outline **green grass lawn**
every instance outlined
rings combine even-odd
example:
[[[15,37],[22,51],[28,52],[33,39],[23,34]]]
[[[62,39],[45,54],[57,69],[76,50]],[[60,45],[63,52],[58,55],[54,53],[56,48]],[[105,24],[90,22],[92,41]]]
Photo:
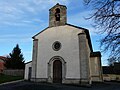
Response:
[[[4,74],[0,75],[0,84],[3,83],[13,81],[20,80],[24,78],[20,76],[15,76],[3,75]]]

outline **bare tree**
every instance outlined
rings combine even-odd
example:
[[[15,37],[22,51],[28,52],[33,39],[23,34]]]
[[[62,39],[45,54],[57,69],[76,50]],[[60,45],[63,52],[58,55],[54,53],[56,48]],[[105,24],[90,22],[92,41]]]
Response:
[[[118,60],[114,57],[110,57],[112,58],[107,59],[108,63],[109,66],[113,66],[115,64],[113,63],[117,61]]]
[[[92,7],[94,13],[92,13],[91,17],[88,19],[93,19],[94,21],[94,26],[95,26],[98,31],[99,29],[99,33],[103,34],[104,32],[104,37],[102,38],[100,44],[101,42],[101,47],[103,50],[104,51],[109,51],[110,55],[110,57],[108,58],[114,57],[112,56],[119,58],[120,60],[119,56],[120,58],[120,0],[84,0],[84,1],[86,5],[90,5],[90,7]]]

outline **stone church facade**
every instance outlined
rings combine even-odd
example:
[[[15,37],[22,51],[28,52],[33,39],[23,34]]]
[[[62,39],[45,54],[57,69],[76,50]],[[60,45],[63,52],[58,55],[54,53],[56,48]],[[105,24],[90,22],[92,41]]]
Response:
[[[87,29],[72,25],[67,23],[67,7],[63,5],[57,4],[49,10],[49,26],[39,33],[34,36],[33,37],[33,54],[32,61],[26,64],[25,71],[25,79],[37,82],[41,82],[58,83],[65,83],[84,84],[91,84],[92,80],[93,81],[101,82],[102,80],[101,60],[101,53],[99,52],[93,52],[91,41],[90,37],[89,32]]]

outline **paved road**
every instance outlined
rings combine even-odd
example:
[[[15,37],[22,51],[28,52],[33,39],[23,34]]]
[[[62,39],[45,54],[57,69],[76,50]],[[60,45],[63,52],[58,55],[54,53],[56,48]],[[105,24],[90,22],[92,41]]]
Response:
[[[0,90],[120,90],[120,83],[115,83],[109,82],[102,84],[94,84],[90,87],[87,87],[83,86],[85,87],[81,86],[69,85],[53,84],[39,83],[28,82],[22,81],[23,82],[11,83],[13,84],[2,85],[0,86]]]

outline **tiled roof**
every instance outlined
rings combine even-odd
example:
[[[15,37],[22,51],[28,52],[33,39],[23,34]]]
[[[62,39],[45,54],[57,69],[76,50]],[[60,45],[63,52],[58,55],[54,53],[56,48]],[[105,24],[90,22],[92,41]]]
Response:
[[[1,61],[2,60],[6,60],[6,57],[2,56],[0,56]]]

